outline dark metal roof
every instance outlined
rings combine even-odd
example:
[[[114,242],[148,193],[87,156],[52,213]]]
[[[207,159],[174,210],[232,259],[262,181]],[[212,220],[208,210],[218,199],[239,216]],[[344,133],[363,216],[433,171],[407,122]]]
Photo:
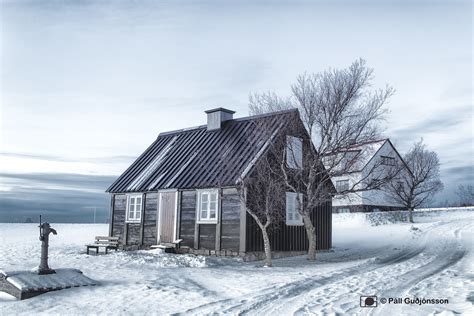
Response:
[[[224,121],[221,130],[207,131],[206,125],[169,132],[161,133],[158,137],[145,151],[106,191],[112,193],[156,191],[160,189],[180,189],[203,188],[235,185],[238,179],[249,170],[249,167],[265,149],[272,135],[276,134],[288,120],[288,115],[298,115],[296,110],[289,110],[279,112]],[[271,128],[262,133],[261,123]]]

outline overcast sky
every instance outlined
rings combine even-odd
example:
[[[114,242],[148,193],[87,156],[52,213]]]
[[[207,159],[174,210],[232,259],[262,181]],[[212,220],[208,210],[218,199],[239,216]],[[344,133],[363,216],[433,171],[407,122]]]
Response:
[[[205,123],[204,110],[219,106],[235,110],[237,117],[248,115],[247,99],[250,92],[273,91],[282,95],[289,95],[289,87],[297,75],[304,72],[318,72],[331,67],[345,67],[361,56],[375,69],[375,86],[393,85],[397,92],[390,101],[386,134],[402,154],[419,138],[423,137],[429,148],[438,152],[442,163],[442,178],[446,187],[437,200],[455,201],[454,188],[459,184],[473,184],[473,158],[472,1],[324,1],[302,2],[239,1],[225,4],[220,2],[96,1],[2,1],[1,14],[0,201],[0,220],[19,220],[47,213],[56,220],[65,221],[91,220],[91,207],[98,206],[102,221],[106,218],[108,204],[105,189],[161,132]]]

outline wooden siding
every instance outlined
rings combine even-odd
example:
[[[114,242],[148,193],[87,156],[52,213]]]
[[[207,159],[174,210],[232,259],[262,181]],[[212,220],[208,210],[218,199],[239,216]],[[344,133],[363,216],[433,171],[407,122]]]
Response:
[[[181,195],[180,220],[180,227],[179,238],[183,240],[181,245],[189,247],[194,247],[194,234],[195,230],[196,210],[196,191],[182,191]]]
[[[157,217],[158,197],[158,193],[147,193],[145,201],[145,213],[143,217],[144,222],[143,239],[143,244],[148,246],[157,244]]]
[[[221,250],[226,250],[239,251],[240,235],[240,215],[241,205],[239,195],[236,188],[230,189],[223,189],[222,193],[221,220]]]
[[[304,226],[287,226],[283,221],[278,227],[271,229],[270,234],[271,246],[273,251],[307,251],[308,247],[308,240]],[[317,250],[331,249],[332,245],[332,207],[330,201],[323,206],[316,209],[312,214],[312,221],[316,228],[317,240]],[[247,213],[246,248],[247,252],[258,251],[263,251],[263,241],[260,229],[253,218]]]
[[[202,249],[215,250],[215,246],[216,244],[215,240],[216,236],[216,224],[200,224],[199,227],[199,249]]]
[[[140,245],[140,230],[141,224],[139,223],[126,223],[126,231],[127,229],[126,238],[126,245]]]
[[[124,226],[125,222],[126,200],[126,195],[116,195],[112,196],[113,200],[112,206],[113,204],[112,236],[119,237],[119,243],[124,245]]]
[[[180,225],[179,238],[183,239],[182,246],[186,246],[191,248],[213,250],[227,250],[238,251],[240,239],[240,214],[241,206],[237,190],[234,188],[222,189],[220,205],[220,223],[216,224],[196,224],[196,215],[197,191],[182,191],[180,207]],[[220,227],[220,241],[215,239],[219,234]],[[195,247],[195,232],[197,237],[196,243],[197,247]]]

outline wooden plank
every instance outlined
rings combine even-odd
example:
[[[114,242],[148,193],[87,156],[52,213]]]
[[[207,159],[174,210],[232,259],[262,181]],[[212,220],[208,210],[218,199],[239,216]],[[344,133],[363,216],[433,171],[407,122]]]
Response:
[[[219,189],[218,192],[219,199],[218,200],[218,207],[217,222],[216,226],[215,245],[215,250],[219,251],[220,249],[221,251],[221,224],[222,210],[222,206],[223,194],[222,189]]]
[[[111,193],[110,198],[109,216],[109,236],[112,236],[113,232],[114,207],[114,203],[115,195]]]
[[[145,217],[146,209],[146,200],[147,194],[143,194],[142,201],[142,210],[140,227],[139,238],[139,244],[143,246],[144,230]]]
[[[128,225],[130,224],[126,223],[124,225],[124,232],[123,237],[124,235],[124,240],[123,244],[126,245],[128,244]]]
[[[194,237],[194,249],[199,249],[199,236],[200,224],[197,223],[197,221],[195,222]]]
[[[182,192],[178,191],[175,193],[179,196],[177,196],[176,213],[176,227],[175,238],[178,239],[180,238],[180,232],[179,234],[181,227],[181,206]]]
[[[240,235],[239,233],[240,238],[239,247],[239,252],[246,252],[246,236],[247,230],[246,232],[247,226],[247,220],[246,222],[247,214],[245,202],[246,201],[241,201],[240,210]],[[244,195],[246,198],[246,189],[244,189]]]
[[[216,231],[216,227],[215,229],[216,224],[201,224],[199,228],[199,249],[214,250],[216,241],[215,242],[216,237],[215,233]]]

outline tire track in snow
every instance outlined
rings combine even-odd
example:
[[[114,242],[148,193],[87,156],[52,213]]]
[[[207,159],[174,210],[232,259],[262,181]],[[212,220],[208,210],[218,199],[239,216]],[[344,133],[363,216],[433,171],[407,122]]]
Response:
[[[408,294],[414,286],[427,279],[438,274],[461,261],[467,253],[460,242],[460,235],[462,230],[469,230],[473,226],[472,223],[465,223],[462,227],[454,230],[454,240],[451,239],[446,241],[442,248],[444,251],[436,256],[434,260],[414,270],[404,274],[399,277],[400,281],[398,285],[390,288],[380,294],[379,296],[387,298],[391,297],[396,298],[409,296]],[[401,315],[405,309],[409,309],[411,305],[392,305],[384,304],[371,311],[371,314],[376,315],[387,315],[387,313]],[[461,222],[461,220],[448,223],[451,224]]]
[[[357,274],[364,273],[409,260],[417,256],[424,250],[425,246],[403,249],[399,253],[360,264],[353,267],[347,268],[326,277],[317,276],[284,284],[280,286],[273,286],[257,292],[244,295],[237,298],[226,299],[208,303],[186,311],[183,313],[202,314],[206,314],[218,312],[221,313],[236,313],[243,314],[260,309],[282,299],[288,299],[303,294],[309,290],[313,290],[336,282],[350,278]],[[179,313],[174,315],[181,315]]]
[[[372,282],[368,282],[364,284],[366,290],[362,289],[359,294],[371,295],[376,294],[379,298],[384,297],[401,297],[394,294],[389,295],[386,291],[398,289],[411,288],[428,277],[435,275],[460,261],[465,256],[465,250],[460,248],[460,244],[450,238],[445,239],[441,248],[449,251],[440,253],[437,246],[432,249],[425,244],[423,248],[437,254],[429,262],[419,266],[414,269],[400,275],[389,270],[382,274],[384,279],[376,279]],[[347,303],[338,306],[346,305],[344,309],[343,313],[358,314],[362,312],[367,314],[376,313],[382,315],[401,315],[401,312],[395,312],[391,309],[386,311],[385,313],[381,311],[386,305],[379,304],[379,308],[371,309],[360,308],[358,300],[358,295]],[[449,231],[450,226],[455,222],[442,222],[432,226],[425,232],[423,240],[426,242],[427,238],[431,238],[435,235],[443,235],[443,232]],[[329,303],[343,301],[345,296],[354,296],[354,290],[343,293],[338,292],[338,296],[333,297]],[[294,314],[307,313],[314,308],[319,304],[305,304],[301,307]],[[380,288],[376,283],[391,286],[389,289]],[[378,291],[374,293],[367,288],[372,289]],[[364,271],[361,276],[367,272],[372,271]],[[366,276],[366,280],[371,278]],[[454,221],[457,223],[462,221]]]
[[[195,308],[187,310],[186,313],[203,314],[216,313],[229,314],[240,314],[269,312],[277,310],[282,306],[287,305],[288,301],[299,296],[305,296],[312,292],[323,289],[328,286],[332,287],[337,284],[341,284],[354,277],[361,276],[374,271],[389,268],[397,264],[402,264],[417,256],[426,249],[426,239],[433,231],[452,223],[440,222],[430,226],[428,230],[423,232],[416,240],[414,246],[407,248],[396,254],[374,259],[374,261],[368,262],[348,268],[327,277],[316,276],[311,278],[288,283],[281,286],[273,286],[257,292],[244,295],[238,298],[226,299],[201,305]],[[303,303],[303,307],[296,310],[295,313],[308,311],[307,308],[316,305]],[[459,254],[450,260],[453,264],[461,259],[464,254]],[[353,295],[353,290],[346,293],[340,293],[339,297],[336,297],[336,301],[342,296]],[[421,280],[429,276],[422,278],[418,272],[409,273],[408,271],[407,276],[416,275]],[[441,271],[452,264],[447,263],[439,267]],[[440,272],[434,269],[431,275]],[[412,281],[418,283],[419,281],[414,280]]]

